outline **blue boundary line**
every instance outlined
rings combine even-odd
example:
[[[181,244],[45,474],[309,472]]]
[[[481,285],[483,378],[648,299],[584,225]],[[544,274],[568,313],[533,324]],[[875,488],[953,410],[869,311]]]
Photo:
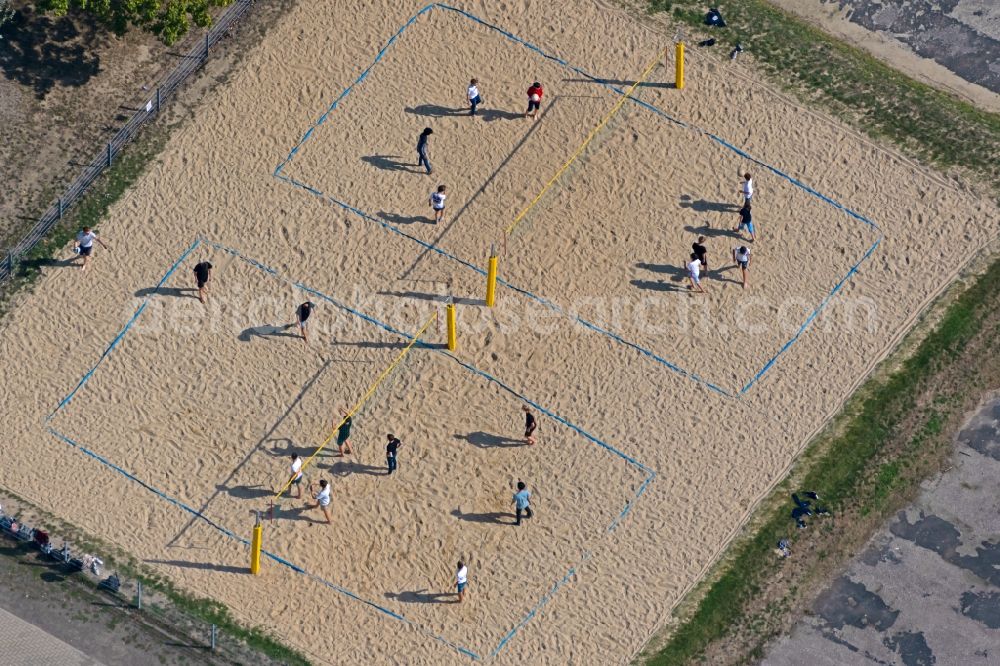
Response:
[[[274,176],[323,199],[328,200],[361,217],[379,223],[385,228],[420,244],[485,275],[482,269],[404,232],[400,229],[320,191],[313,187],[280,173],[302,146],[354,88],[363,81],[407,28],[421,16],[435,8],[452,12],[497,32],[508,39],[620,95],[624,95],[624,90],[579,68],[500,27],[461,9],[441,3],[432,3],[422,8],[401,27],[378,53],[375,59],[352,84],[347,87],[311,127],[274,171]],[[670,362],[651,351],[576,316],[569,314],[545,300],[502,279],[497,280],[504,285],[539,301],[556,311],[595,331],[605,335],[640,352],[674,372],[693,380],[726,397],[740,397],[769,371],[777,359],[791,347],[829,301],[829,297],[825,298],[792,339],[787,342],[742,389],[736,392],[724,389]],[[842,211],[880,233],[875,248],[884,237],[877,224],[860,214],[821,193],[777,168],[753,156],[717,135],[673,117],[658,107],[635,97],[629,97],[631,101],[677,125],[699,132],[713,141],[789,182],[797,187]],[[870,250],[862,258],[834,288],[835,293],[845,280],[853,276],[859,265],[872,255]]]
[[[497,378],[463,361],[452,354],[417,340],[417,345],[444,355],[457,363],[464,369],[492,383],[556,421],[645,473],[646,477],[620,514],[607,527],[605,533],[613,532],[645,492],[657,475],[654,471],[618,449],[606,443],[578,426],[531,400]],[[410,340],[414,337],[351,307],[326,294],[283,276],[276,270],[229,247],[204,239],[196,239],[171,267],[157,285],[158,290],[201,243],[229,254],[270,275],[393,334]],[[266,557],[335,591],[415,628],[421,633],[475,660],[483,659],[479,654],[430,631],[412,620],[312,573],[286,559],[267,551],[261,551]],[[227,537],[248,546],[250,542],[179,500],[165,493],[53,428],[48,426],[48,431],[55,437],[209,525]],[[507,644],[553,597],[575,572],[592,554],[584,550],[583,559],[546,593],[540,600],[505,636],[489,656],[496,656]],[[46,422],[59,412],[84,385],[97,368],[130,329],[144,310],[154,291],[143,302],[106,350],[73,391],[60,404]]]
[[[227,537],[249,547],[250,541],[238,535],[181,501],[169,495],[53,428],[49,427],[48,431],[58,439],[125,477],[175,506],[201,520]],[[283,558],[266,550],[261,550],[262,554],[269,559],[353,599],[361,602],[384,614],[403,622],[424,634],[476,660],[482,659],[478,654],[430,632],[418,624],[395,612],[357,595],[342,587],[326,580]]]
[[[196,239],[176,261],[160,280],[153,291],[142,302],[130,319],[100,356],[98,360],[84,375],[72,391],[63,398],[44,421],[49,422],[54,416],[70,402],[75,395],[89,380],[95,371],[121,341],[145,309],[151,297],[169,278],[199,244],[200,240]]]
[[[672,371],[703,385],[708,389],[730,398],[735,397],[734,393],[700,377],[696,374],[688,371],[647,349],[574,314],[570,313],[550,301],[512,283],[498,276],[498,283],[516,292],[533,299],[551,310],[596,332],[605,335],[614,341],[627,346],[663,365]],[[357,208],[323,193],[281,173],[277,178],[309,192],[322,199],[330,202],[366,220],[377,223],[385,229],[410,240],[429,250],[458,263],[484,276],[488,275],[485,269],[448,252],[435,245],[426,242],[379,218],[372,216]]]
[[[882,241],[881,236],[867,251],[864,255],[834,287],[821,303],[814,310],[794,335],[740,391],[741,395],[751,388],[770,368],[776,361],[780,355],[796,342],[803,333],[811,324],[828,303],[840,290],[843,286],[854,274],[865,260],[872,254]]]

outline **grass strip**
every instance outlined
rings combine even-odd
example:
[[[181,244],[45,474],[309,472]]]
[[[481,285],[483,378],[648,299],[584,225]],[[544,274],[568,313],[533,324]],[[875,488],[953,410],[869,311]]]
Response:
[[[668,11],[677,21],[713,37],[727,49],[739,43],[772,78],[810,103],[823,105],[841,119],[878,140],[891,140],[907,155],[940,167],[966,170],[979,180],[994,180],[1000,173],[1000,117],[911,79],[859,49],[851,47],[762,0],[743,0],[719,7],[729,27],[709,30],[703,23],[706,5],[688,0],[648,0],[649,13]],[[932,408],[926,407],[928,387],[962,364],[962,352],[974,337],[996,335],[996,320],[990,316],[1000,305],[1000,264],[998,260],[949,306],[935,328],[895,370],[866,383],[847,403],[842,413],[811,445],[795,478],[795,487],[816,490],[836,513],[845,511],[873,520],[883,520],[894,511],[894,500],[910,494],[933,468],[912,460],[921,454],[930,459],[927,448],[936,444],[947,420],[961,417],[971,386],[959,392],[942,389],[935,394]],[[749,617],[748,608],[772,579],[775,569],[774,544],[789,536],[789,502],[770,501],[756,518],[752,534],[735,544],[692,611],[659,648],[643,657],[651,665],[673,665],[694,662],[714,643],[741,629],[757,634],[769,620]],[[773,492],[771,500],[785,498],[792,489],[788,479]],[[766,636],[759,636],[749,656],[759,659]],[[788,613],[787,604],[771,604],[775,613]],[[792,590],[782,598],[786,600],[797,592]],[[938,441],[938,451],[948,448]]]
[[[858,48],[845,44],[804,21],[762,0],[740,0],[717,6],[727,24],[727,28],[710,28],[704,25],[705,3],[689,0],[648,0],[649,13],[669,12],[674,20],[694,28],[699,35],[713,37],[727,50],[739,43],[772,78],[810,103],[818,102],[842,120],[877,139],[889,139],[911,157],[943,167],[967,169],[991,181],[1000,176],[1000,114],[986,112],[969,103],[926,84],[914,80]]]
[[[943,430],[943,413],[950,408],[960,416],[965,407],[950,396],[930,410],[923,408],[920,398],[930,385],[962,358],[962,351],[977,334],[996,334],[996,322],[989,317],[1000,305],[1000,261],[996,262],[948,307],[940,322],[909,357],[885,378],[870,381],[847,404],[843,413],[811,447],[821,452],[795,486],[817,491],[835,514],[848,508],[862,515],[886,516],[894,510],[887,498],[892,493],[918,485],[922,475],[904,475],[905,456],[888,454],[885,445],[898,435],[899,425],[916,414],[923,420],[917,434],[899,452],[913,455]],[[769,509],[753,536],[737,545],[719,578],[711,584],[692,615],[673,633],[668,642],[647,660],[650,665],[685,664],[700,656],[710,643],[727,635],[732,628],[745,621],[745,606],[759,591],[765,579],[775,572],[775,544],[790,535],[789,501]],[[785,483],[775,493],[785,495],[790,489]]]

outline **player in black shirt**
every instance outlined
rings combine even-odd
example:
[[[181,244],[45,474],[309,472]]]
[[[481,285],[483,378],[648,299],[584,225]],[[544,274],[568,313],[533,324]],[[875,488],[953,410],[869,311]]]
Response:
[[[534,433],[537,427],[537,421],[527,405],[522,405],[522,408],[525,414],[525,442],[529,445],[534,445],[536,442],[533,432]]]
[[[211,263],[206,261],[198,263],[193,269],[196,279],[199,300],[203,303],[206,303],[207,291],[207,285],[211,278],[211,272],[213,267]]]
[[[692,244],[693,253],[695,254],[701,263],[703,269],[708,270],[707,248],[704,244],[705,238],[704,236],[699,236],[697,242]]]
[[[303,339],[305,343],[308,343],[307,330],[307,321],[311,315],[316,305],[308,301],[299,306],[296,311],[296,319]]]
[[[388,472],[391,475],[397,468],[397,451],[402,446],[402,442],[392,434],[388,434],[387,437],[388,441],[386,447],[386,453]]]

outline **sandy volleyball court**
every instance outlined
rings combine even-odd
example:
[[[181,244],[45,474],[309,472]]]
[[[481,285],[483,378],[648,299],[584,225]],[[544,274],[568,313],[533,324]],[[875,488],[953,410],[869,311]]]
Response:
[[[625,107],[509,236],[503,232],[616,102],[615,92],[482,24],[439,6],[417,17],[287,161],[290,150],[422,5],[375,2],[361,8],[311,3],[286,16],[237,75],[172,139],[164,154],[100,229],[113,251],[98,251],[91,271],[53,267],[2,324],[0,347],[7,361],[2,399],[12,426],[0,483],[134,554],[191,592],[223,601],[246,623],[267,628],[320,663],[463,663],[475,658],[506,663],[623,663],[634,654],[710,564],[764,493],[927,303],[995,233],[996,209],[960,184],[925,172],[768,91],[748,69],[693,52],[683,92],[661,66]],[[515,2],[461,7],[614,86],[628,85],[668,41],[613,7]],[[290,452],[309,453],[328,436],[338,410],[357,401],[429,318],[423,338],[357,412],[353,457],[317,456],[305,476],[333,483],[333,527],[288,498],[266,529],[264,575],[245,574],[252,516],[283,482]],[[755,175],[758,234],[748,291],[730,262],[740,172]],[[688,294],[682,266],[697,235],[706,235],[711,259],[705,294]],[[537,516],[514,528],[509,496],[519,478],[532,488]],[[453,356],[442,350],[444,298],[458,299],[460,346]],[[491,244],[501,254],[497,308],[483,308],[485,264]],[[216,267],[208,306],[193,298],[192,266],[206,259]],[[286,326],[304,299],[318,303],[307,346]],[[535,79],[547,88],[540,120],[522,120],[524,90]],[[398,475],[385,476],[384,440],[389,431],[404,439]],[[470,596],[460,605],[449,594],[459,558],[470,563]],[[415,169],[417,134],[433,127],[430,178]],[[440,182],[448,185],[447,218],[431,225],[427,196]],[[476,120],[463,115],[465,85],[479,77],[485,102]],[[519,444],[526,402],[541,420],[537,447]],[[746,152],[734,152],[700,130],[712,132]],[[855,216],[806,190],[804,185],[853,211]]]

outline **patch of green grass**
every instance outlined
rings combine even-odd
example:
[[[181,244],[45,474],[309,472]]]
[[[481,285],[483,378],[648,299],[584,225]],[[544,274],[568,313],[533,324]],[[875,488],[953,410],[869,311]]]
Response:
[[[937,326],[897,370],[884,379],[872,381],[850,400],[833,431],[812,446],[822,452],[811,464],[798,486],[816,491],[835,512],[849,503],[862,511],[879,515],[890,493],[900,487],[900,462],[888,462],[880,465],[874,483],[868,483],[865,472],[874,466],[894,431],[915,408],[918,395],[950,359],[954,358],[983,327],[985,316],[995,307],[1000,289],[1000,264],[998,260],[969,288],[951,304]],[[695,660],[712,642],[725,636],[730,628],[743,620],[744,608],[773,569],[773,550],[778,540],[788,537],[790,530],[789,506],[786,502],[769,511],[755,533],[747,540],[737,545],[718,579],[710,585],[694,612],[671,636],[668,643],[648,659],[649,664],[674,666]],[[919,433],[922,438],[942,432],[944,416],[933,410]],[[781,487],[775,493],[786,494],[789,488]]]
[[[763,0],[736,0],[718,6],[728,24],[726,28],[709,28],[703,24],[706,4],[692,0],[650,0],[647,7],[650,12],[669,12],[674,19],[718,40],[722,48],[727,50],[738,43],[781,84],[804,95],[811,102],[819,101],[842,119],[876,138],[888,138],[912,156],[941,166],[966,168],[993,181],[1000,176],[1000,114],[989,113],[953,96],[910,78],[859,49],[845,44]]]
[[[247,628],[234,618],[228,608],[223,604],[214,600],[196,597],[180,591],[170,581],[159,575],[146,575],[127,567],[122,567],[130,576],[142,582],[144,587],[162,593],[174,607],[192,618],[208,624],[215,624],[220,631],[235,638],[254,650],[288,666],[310,666],[311,662],[302,654],[280,643],[265,631],[254,628]]]

